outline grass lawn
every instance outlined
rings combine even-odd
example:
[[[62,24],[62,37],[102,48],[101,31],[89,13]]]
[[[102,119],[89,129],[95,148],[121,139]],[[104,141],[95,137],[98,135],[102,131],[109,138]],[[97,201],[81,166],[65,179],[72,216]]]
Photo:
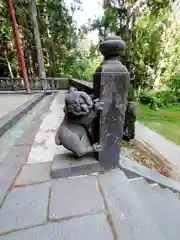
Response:
[[[180,108],[174,108],[160,109],[156,111],[153,110],[148,107],[150,106],[140,104],[138,108],[138,115],[137,119],[138,121],[143,123],[150,128],[163,136],[167,139],[177,144],[178,145],[180,145]]]

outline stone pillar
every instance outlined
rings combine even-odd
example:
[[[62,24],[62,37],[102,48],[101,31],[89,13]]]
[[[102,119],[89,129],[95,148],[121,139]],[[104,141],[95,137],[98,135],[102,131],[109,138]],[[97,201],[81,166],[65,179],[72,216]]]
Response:
[[[93,129],[94,141],[99,142],[102,146],[103,150],[97,154],[96,158],[105,169],[111,169],[117,167],[120,155],[120,143],[122,139],[123,135],[123,128],[127,101],[128,87],[130,80],[129,74],[126,67],[119,61],[119,56],[121,52],[125,50],[125,44],[118,35],[113,37],[108,37],[101,43],[99,48],[104,57],[104,61],[97,69],[94,76],[94,82],[93,82],[95,98],[100,98],[100,100],[104,102],[104,108],[96,120]]]

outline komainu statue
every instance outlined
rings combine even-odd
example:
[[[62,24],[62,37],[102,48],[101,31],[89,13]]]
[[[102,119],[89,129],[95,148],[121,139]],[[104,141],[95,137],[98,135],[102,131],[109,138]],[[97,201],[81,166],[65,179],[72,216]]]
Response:
[[[101,146],[97,143],[93,144],[90,139],[89,139],[92,144],[89,144],[89,146],[85,146],[81,140],[85,133],[88,138],[92,137],[90,135],[89,128],[92,122],[96,117],[98,112],[102,110],[103,103],[97,99],[93,101],[91,97],[86,93],[82,91],[78,91],[75,88],[71,87],[68,94],[65,98],[65,104],[64,111],[65,115],[63,120],[58,129],[55,138],[55,143],[58,145],[63,145],[67,149],[73,152],[78,157],[82,156],[88,153],[101,151]]]

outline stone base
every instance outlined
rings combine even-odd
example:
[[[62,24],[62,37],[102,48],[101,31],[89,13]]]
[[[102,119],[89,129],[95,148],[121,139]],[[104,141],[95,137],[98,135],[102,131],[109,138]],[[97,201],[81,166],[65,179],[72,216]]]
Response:
[[[104,172],[104,168],[101,166],[100,166],[99,162],[95,160],[95,158],[91,155],[87,155],[83,157],[79,158],[76,158],[73,154],[68,152],[69,153],[65,153],[59,154],[54,156],[51,173],[51,175],[53,179],[69,177],[74,176],[85,175],[98,172]]]

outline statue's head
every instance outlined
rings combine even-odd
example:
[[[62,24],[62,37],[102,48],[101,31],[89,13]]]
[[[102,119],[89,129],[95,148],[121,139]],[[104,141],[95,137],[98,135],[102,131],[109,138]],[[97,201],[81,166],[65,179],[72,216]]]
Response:
[[[77,91],[77,88],[73,87],[71,87],[68,89],[68,93],[70,93],[74,91]]]
[[[88,114],[89,114],[90,110],[93,106],[93,103],[91,98],[87,93],[80,91],[74,90],[76,91],[70,91],[67,95],[65,99],[65,107],[64,109],[65,113],[70,113],[75,116],[84,116]]]

